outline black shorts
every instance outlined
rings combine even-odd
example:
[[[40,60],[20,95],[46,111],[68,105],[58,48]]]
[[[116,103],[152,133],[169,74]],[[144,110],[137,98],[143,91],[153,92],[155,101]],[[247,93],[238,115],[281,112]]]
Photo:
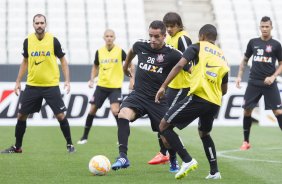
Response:
[[[96,88],[92,98],[89,103],[93,104],[98,108],[100,108],[103,104],[107,97],[110,101],[110,104],[115,103],[121,103],[122,99],[121,88],[108,88],[97,86],[96,87]]]
[[[266,110],[270,110],[281,109],[281,100],[279,90],[276,82],[269,86],[265,85],[264,86],[260,85],[257,85],[249,82],[244,96],[244,103],[243,108],[246,109],[251,109],[255,108],[262,95],[264,96],[265,108]]]
[[[174,106],[176,103],[184,99],[187,95],[190,89],[191,88],[175,89],[168,87],[166,91],[166,98],[168,103],[170,107]]]
[[[60,90],[58,86],[50,87],[37,87],[26,85],[26,87],[21,96],[19,107],[19,113],[27,115],[35,112],[39,112],[42,106],[42,102],[43,98],[47,101],[46,102],[50,107],[55,115],[56,115],[63,112],[67,110],[64,103],[62,99]]]
[[[159,132],[159,125],[161,120],[167,111],[168,109],[168,105],[166,100],[164,99],[159,102],[161,103],[155,103],[154,99],[151,99],[142,94],[135,92],[137,91],[132,91],[127,98],[123,101],[121,105],[121,109],[125,107],[129,108],[134,110],[136,114],[136,119],[132,120],[134,121],[139,118],[147,114],[151,122],[151,126],[153,131],[155,132]]]
[[[164,119],[169,123],[174,126],[180,129],[182,129],[189,125],[192,122],[197,118],[199,117],[199,120],[198,129],[205,132],[210,132],[212,128],[213,122],[218,112],[220,107],[194,95],[195,96],[188,96],[171,108],[165,115]]]

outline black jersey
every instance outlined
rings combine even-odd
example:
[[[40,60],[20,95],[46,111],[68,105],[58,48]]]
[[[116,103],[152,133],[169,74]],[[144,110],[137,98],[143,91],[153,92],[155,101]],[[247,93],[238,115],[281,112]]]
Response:
[[[249,59],[253,54],[252,65],[250,72],[250,79],[253,80],[263,80],[267,77],[273,75],[276,69],[275,64],[276,64],[276,60],[281,61],[282,61],[282,55],[281,44],[277,41],[271,38],[270,40],[266,41],[264,41],[260,38],[254,38],[249,41],[246,51],[245,56]]]
[[[133,46],[133,51],[138,57],[138,63],[136,69],[135,80],[134,87],[135,91],[154,99],[157,92],[160,87],[165,80],[171,70],[178,62],[181,58],[182,55],[181,52],[175,49],[168,45],[164,45],[161,49],[155,50],[157,49],[152,49],[150,45],[150,41],[146,40],[138,40]]]

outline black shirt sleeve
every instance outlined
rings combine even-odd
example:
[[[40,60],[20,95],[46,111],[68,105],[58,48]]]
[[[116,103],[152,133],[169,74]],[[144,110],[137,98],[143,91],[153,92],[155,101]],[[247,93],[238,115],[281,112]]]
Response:
[[[222,84],[224,84],[228,83],[228,77],[229,73],[227,72],[223,78],[222,80]]]
[[[98,53],[98,49],[95,54],[94,64],[98,66],[99,64]]]
[[[192,42],[190,38],[184,35],[182,36],[178,39],[178,50],[181,50],[179,51],[184,52],[188,47],[189,46],[193,43]]]
[[[126,54],[124,50],[122,50],[122,61],[125,61],[126,57]]]
[[[27,37],[24,41],[23,45],[23,49],[22,54],[25,58],[28,58],[28,41]]]
[[[192,61],[195,64],[199,63],[198,62],[198,58],[199,50],[200,48],[199,43],[195,43],[197,44],[193,44],[186,49],[183,54],[183,56],[188,62]]]
[[[250,40],[247,46],[245,54],[245,57],[249,58],[253,55],[252,44],[252,42],[254,41]]]
[[[278,62],[282,61],[282,50],[281,45],[278,41],[278,46],[276,47],[278,47],[275,54],[276,54],[276,55]]]
[[[58,58],[62,58],[65,54],[65,53],[62,48],[60,43],[56,37],[54,37],[54,50],[55,54]]]

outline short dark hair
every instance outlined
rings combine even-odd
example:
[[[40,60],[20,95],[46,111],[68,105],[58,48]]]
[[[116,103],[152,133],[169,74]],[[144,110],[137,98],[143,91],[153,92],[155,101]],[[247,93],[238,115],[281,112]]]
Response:
[[[180,15],[175,12],[168,12],[168,14],[167,12],[163,18],[163,21],[165,25],[171,24],[172,25],[176,25],[180,28],[183,29],[183,25],[182,20],[180,16]]]
[[[203,26],[199,31],[199,36],[204,35],[205,35],[206,38],[212,41],[215,41],[217,38],[217,31],[216,27],[210,24],[207,24]]]
[[[36,14],[35,16],[34,14],[33,21],[34,22],[35,22],[35,18],[38,17],[44,17],[44,19],[46,24],[46,17],[42,14]]]
[[[261,22],[266,22],[270,21],[271,26],[272,25],[272,21],[270,17],[266,16],[264,16],[261,18]]]
[[[156,29],[160,29],[162,34],[164,35],[166,32],[166,28],[165,24],[161,21],[160,20],[156,20],[152,22],[151,23],[149,27],[149,28]]]

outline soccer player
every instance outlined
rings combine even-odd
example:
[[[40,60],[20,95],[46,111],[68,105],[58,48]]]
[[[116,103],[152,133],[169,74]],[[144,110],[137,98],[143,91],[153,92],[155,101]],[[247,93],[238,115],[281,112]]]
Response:
[[[256,106],[258,102],[262,95],[264,96],[265,106],[265,110],[272,110],[277,119],[280,128],[282,131],[282,109],[280,95],[279,90],[277,86],[276,78],[282,71],[282,52],[281,45],[278,41],[273,39],[271,35],[272,25],[271,17],[263,16],[260,22],[260,26],[261,36],[258,38],[254,38],[249,41],[244,57],[239,67],[238,75],[236,81],[236,87],[241,88],[240,84],[245,67],[247,64],[250,57],[253,56],[248,83],[245,93],[244,98],[244,102],[243,106],[244,110],[243,127],[244,140],[242,146],[239,148],[242,150],[248,150],[251,146],[249,142],[249,138],[252,121],[251,115],[253,110]],[[279,67],[276,68],[275,66],[277,59],[279,63]]]
[[[18,109],[17,122],[15,132],[16,141],[14,145],[5,150],[1,151],[1,153],[22,153],[22,144],[23,138],[26,128],[26,121],[29,115],[29,114],[40,111],[42,104],[42,100],[45,99],[47,104],[49,105],[58,121],[59,121],[61,130],[67,142],[67,152],[72,153],[76,151],[72,143],[70,128],[68,121],[64,113],[66,109],[65,105],[62,99],[59,87],[59,80],[60,76],[59,69],[57,62],[57,57],[60,60],[65,81],[64,88],[68,94],[70,90],[70,81],[68,64],[64,56],[65,55],[57,38],[48,32],[45,32],[46,25],[46,17],[41,14],[36,14],[33,18],[33,25],[35,32],[28,35],[23,44],[23,60],[20,67],[14,90],[17,96],[21,88],[21,81],[27,69],[27,83],[24,91],[22,95]]]
[[[199,42],[188,47],[188,48],[183,54],[183,56],[176,66],[171,71],[167,78],[160,88],[156,95],[155,101],[159,103],[165,92],[166,87],[184,66],[189,62],[191,74],[190,90],[186,98],[175,105],[166,113],[159,126],[162,140],[167,147],[171,147],[176,151],[183,161],[181,168],[175,176],[176,179],[180,179],[186,176],[190,171],[195,170],[198,166],[197,161],[190,156],[176,133],[173,129],[175,127],[182,129],[189,125],[194,119],[199,118],[198,129],[200,137],[202,141],[205,152],[210,165],[210,172],[206,179],[220,179],[221,177],[217,164],[216,151],[213,141],[210,135],[214,119],[220,108],[222,97],[227,91],[227,87],[229,67],[228,67],[222,50],[215,45],[214,44],[217,37],[217,29],[212,25],[206,23],[199,31]]]
[[[162,99],[160,103],[155,103],[154,99],[158,89],[163,82],[174,65],[178,62],[181,57],[181,53],[177,50],[168,45],[166,45],[164,41],[166,36],[166,28],[163,22],[156,20],[151,23],[149,27],[149,36],[150,40],[140,40],[134,43],[133,47],[129,51],[123,67],[124,71],[127,76],[132,76],[128,68],[133,58],[137,55],[138,57],[138,62],[136,67],[134,89],[124,101],[122,102],[120,111],[118,115],[118,131],[119,155],[115,162],[112,165],[112,169],[115,170],[122,168],[126,168],[130,166],[130,163],[127,157],[128,146],[128,142],[130,131],[129,123],[147,114],[150,120],[152,129],[155,133],[159,131],[159,124],[161,119],[169,107],[166,100]],[[168,150],[171,155],[175,154],[173,150]],[[172,162],[175,165],[177,165],[176,157]]]
[[[163,21],[166,26],[168,35],[167,36],[165,42],[175,48],[183,52],[185,51],[192,42],[184,28],[181,17],[175,12],[169,12],[163,17]],[[186,97],[188,93],[189,89],[189,75],[187,71],[182,70],[174,79],[168,86],[166,93],[166,98],[170,107],[172,107],[176,102],[180,101]],[[161,164],[166,163],[169,159],[169,155],[165,155],[167,154],[167,150],[163,144],[158,132],[158,137],[160,148],[160,152],[152,159],[147,163],[152,164]],[[171,172],[177,172],[178,168],[171,166]],[[174,155],[170,155],[170,156],[174,157]]]
[[[124,77],[123,69],[122,64],[126,57],[126,53],[118,46],[114,44],[115,38],[115,34],[113,30],[107,29],[104,33],[105,46],[102,47],[96,51],[95,57],[94,64],[92,68],[90,79],[88,83],[89,84],[89,88],[93,88],[94,84],[94,79],[99,72],[97,85],[95,91],[91,100],[90,101],[91,105],[89,113],[86,119],[83,136],[81,138],[77,143],[80,144],[87,144],[88,135],[93,123],[94,118],[98,109],[102,106],[107,97],[109,98],[111,106],[111,110],[116,120],[119,110],[120,103],[122,99],[121,89]]]

